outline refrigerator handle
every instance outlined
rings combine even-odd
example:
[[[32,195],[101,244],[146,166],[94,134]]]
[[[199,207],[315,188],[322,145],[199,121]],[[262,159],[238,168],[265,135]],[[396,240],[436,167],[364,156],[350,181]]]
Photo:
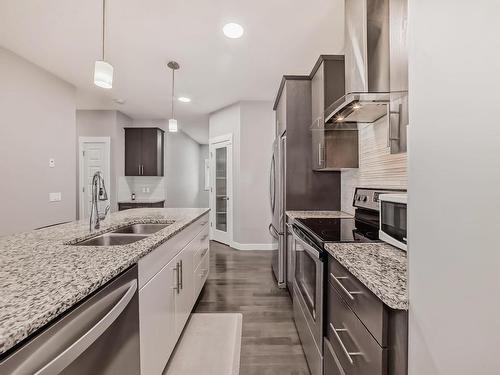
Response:
[[[269,186],[271,211],[274,215],[275,205],[275,193],[276,189],[275,182],[275,158],[274,153],[271,159]]]
[[[110,294],[114,294],[126,290],[118,302],[91,328],[58,355],[39,370],[34,373],[37,375],[42,375],[55,374],[60,372],[70,364],[95,342],[115,321],[125,309],[132,299],[137,289],[137,281],[135,279],[111,292]],[[90,320],[92,317],[87,315],[93,311],[90,309],[82,312],[81,319],[86,319]],[[101,298],[101,302],[105,303],[106,298],[109,294]],[[54,343],[50,340],[45,344],[52,346]],[[43,354],[44,349],[37,352]]]

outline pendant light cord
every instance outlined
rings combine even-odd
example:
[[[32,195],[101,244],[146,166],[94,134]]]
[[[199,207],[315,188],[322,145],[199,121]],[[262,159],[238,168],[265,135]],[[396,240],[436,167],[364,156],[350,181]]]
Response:
[[[173,120],[174,116],[174,97],[175,79],[175,69],[172,69],[172,90],[171,107],[171,117]]]
[[[103,13],[102,26],[102,60],[105,61],[105,24],[106,6],[106,0],[103,0],[103,10],[102,15]]]

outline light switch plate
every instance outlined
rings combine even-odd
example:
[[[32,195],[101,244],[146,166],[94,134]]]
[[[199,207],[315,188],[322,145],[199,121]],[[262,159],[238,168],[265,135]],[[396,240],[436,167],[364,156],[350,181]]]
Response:
[[[62,196],[61,192],[52,192],[54,193],[49,193],[49,202],[57,202],[62,200]]]

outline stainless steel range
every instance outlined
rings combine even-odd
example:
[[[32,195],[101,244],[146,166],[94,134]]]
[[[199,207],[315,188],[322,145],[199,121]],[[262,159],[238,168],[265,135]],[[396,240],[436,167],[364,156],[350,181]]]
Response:
[[[396,190],[389,190],[357,188],[353,200],[353,205],[356,209],[354,218],[316,218],[296,219],[293,224],[293,232],[295,260],[294,295],[293,303],[294,307],[294,318],[310,370],[312,375],[323,375],[323,350],[323,308],[325,276],[325,263],[327,255],[324,249],[325,242],[379,242],[379,195],[387,193],[392,193]]]

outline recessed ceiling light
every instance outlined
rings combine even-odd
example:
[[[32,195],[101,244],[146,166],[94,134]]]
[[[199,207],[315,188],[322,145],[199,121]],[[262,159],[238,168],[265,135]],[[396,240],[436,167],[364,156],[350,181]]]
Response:
[[[244,31],[243,27],[240,25],[236,23],[229,23],[223,26],[223,33],[224,33],[226,37],[234,39],[239,38],[243,35]]]
[[[181,102],[187,103],[192,101],[191,100],[191,99],[187,97],[180,97],[177,99]]]

